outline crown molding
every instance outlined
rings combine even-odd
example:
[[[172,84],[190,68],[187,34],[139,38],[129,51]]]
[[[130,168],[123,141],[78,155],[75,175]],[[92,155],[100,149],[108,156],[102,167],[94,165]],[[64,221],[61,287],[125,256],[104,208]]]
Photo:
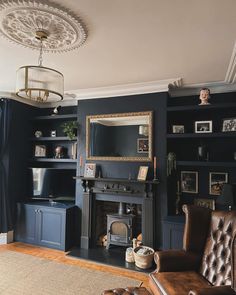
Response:
[[[194,84],[184,85],[183,87],[179,88],[171,88],[169,92],[170,96],[173,97],[189,96],[194,95],[198,95],[200,91],[201,88],[209,88],[211,93],[223,93],[232,92],[236,91],[236,84],[228,84],[224,81],[220,81],[218,82],[204,83],[198,84]]]
[[[138,83],[123,84],[114,86],[100,87],[95,88],[83,89],[73,90],[65,92],[74,96],[78,100],[92,99],[99,98],[115,97],[120,96],[126,96],[142,94],[149,93],[168,92],[170,88],[175,87],[180,87],[182,84],[182,78],[172,78],[174,79],[169,79],[157,81]]]
[[[235,42],[232,53],[228,67],[225,78],[225,83],[231,84],[236,82],[236,42]]]
[[[171,79],[156,81],[147,82],[141,83],[123,84],[115,86],[101,87],[85,89],[66,91],[63,100],[58,102],[48,103],[39,103],[34,101],[21,98],[17,96],[12,92],[0,92],[0,97],[9,98],[29,105],[41,108],[47,108],[54,107],[59,105],[64,106],[74,106],[78,104],[78,100],[92,99],[122,96],[127,96],[141,94],[149,93],[168,92],[172,88],[180,87],[182,84],[182,78],[174,78],[176,79]]]

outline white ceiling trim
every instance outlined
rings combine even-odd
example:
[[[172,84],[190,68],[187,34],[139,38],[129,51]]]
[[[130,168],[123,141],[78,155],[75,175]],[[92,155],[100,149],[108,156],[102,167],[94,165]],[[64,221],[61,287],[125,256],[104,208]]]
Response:
[[[162,80],[158,81],[154,81],[141,83],[123,84],[114,86],[102,87],[93,88],[87,89],[82,89],[67,91],[65,94],[73,96],[78,100],[90,99],[99,98],[113,97],[122,96],[127,96],[140,94],[151,93],[164,92],[168,92],[170,87],[180,87],[182,84],[182,78],[174,78],[172,79]]]
[[[226,74],[225,79],[225,83],[231,83],[229,84],[235,83],[236,79],[236,44],[235,42],[233,50],[229,64]]]
[[[170,89],[169,93],[171,97],[178,97],[185,96],[198,95],[200,91],[201,88],[209,88],[211,93],[223,93],[232,92],[236,91],[236,84],[228,84],[224,81],[221,81],[217,82],[205,83],[197,84],[193,84],[184,86],[181,88]]]

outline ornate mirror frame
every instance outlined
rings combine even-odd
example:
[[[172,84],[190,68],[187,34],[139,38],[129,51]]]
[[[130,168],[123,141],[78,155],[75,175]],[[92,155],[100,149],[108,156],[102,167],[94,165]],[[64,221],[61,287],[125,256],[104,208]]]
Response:
[[[92,115],[86,116],[86,158],[87,160],[104,161],[120,161],[141,162],[151,162],[152,160],[153,150],[152,145],[153,147],[153,112],[151,111],[147,111],[145,112],[140,112],[122,113],[108,114],[96,115]],[[148,129],[149,147],[148,156],[146,157],[121,157],[91,156],[90,153],[90,121],[93,119],[111,118],[126,117],[131,117],[133,116],[148,116],[148,124],[149,128]]]

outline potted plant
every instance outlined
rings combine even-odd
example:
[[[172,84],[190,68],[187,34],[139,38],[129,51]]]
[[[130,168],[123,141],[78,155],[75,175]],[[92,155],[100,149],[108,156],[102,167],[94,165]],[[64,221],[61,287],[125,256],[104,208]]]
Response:
[[[75,138],[77,134],[77,131],[78,125],[77,121],[68,121],[70,122],[66,122],[61,125],[63,129],[63,131],[70,140],[76,139]]]

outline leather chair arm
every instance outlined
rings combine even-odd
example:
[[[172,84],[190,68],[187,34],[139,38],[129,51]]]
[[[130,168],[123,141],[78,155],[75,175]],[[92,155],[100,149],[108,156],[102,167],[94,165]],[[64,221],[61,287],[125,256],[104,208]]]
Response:
[[[217,286],[215,287],[203,288],[198,290],[194,290],[190,291],[188,295],[236,295],[236,292],[229,286]]]
[[[155,252],[154,257],[155,262],[157,266],[156,272],[175,272],[191,270],[198,270],[200,265],[201,257],[200,255],[192,252],[187,252],[183,250],[170,250],[166,251],[159,251]]]
[[[126,288],[118,288],[114,289],[106,290],[102,292],[102,295],[151,295],[147,289],[143,287],[128,287]]]

